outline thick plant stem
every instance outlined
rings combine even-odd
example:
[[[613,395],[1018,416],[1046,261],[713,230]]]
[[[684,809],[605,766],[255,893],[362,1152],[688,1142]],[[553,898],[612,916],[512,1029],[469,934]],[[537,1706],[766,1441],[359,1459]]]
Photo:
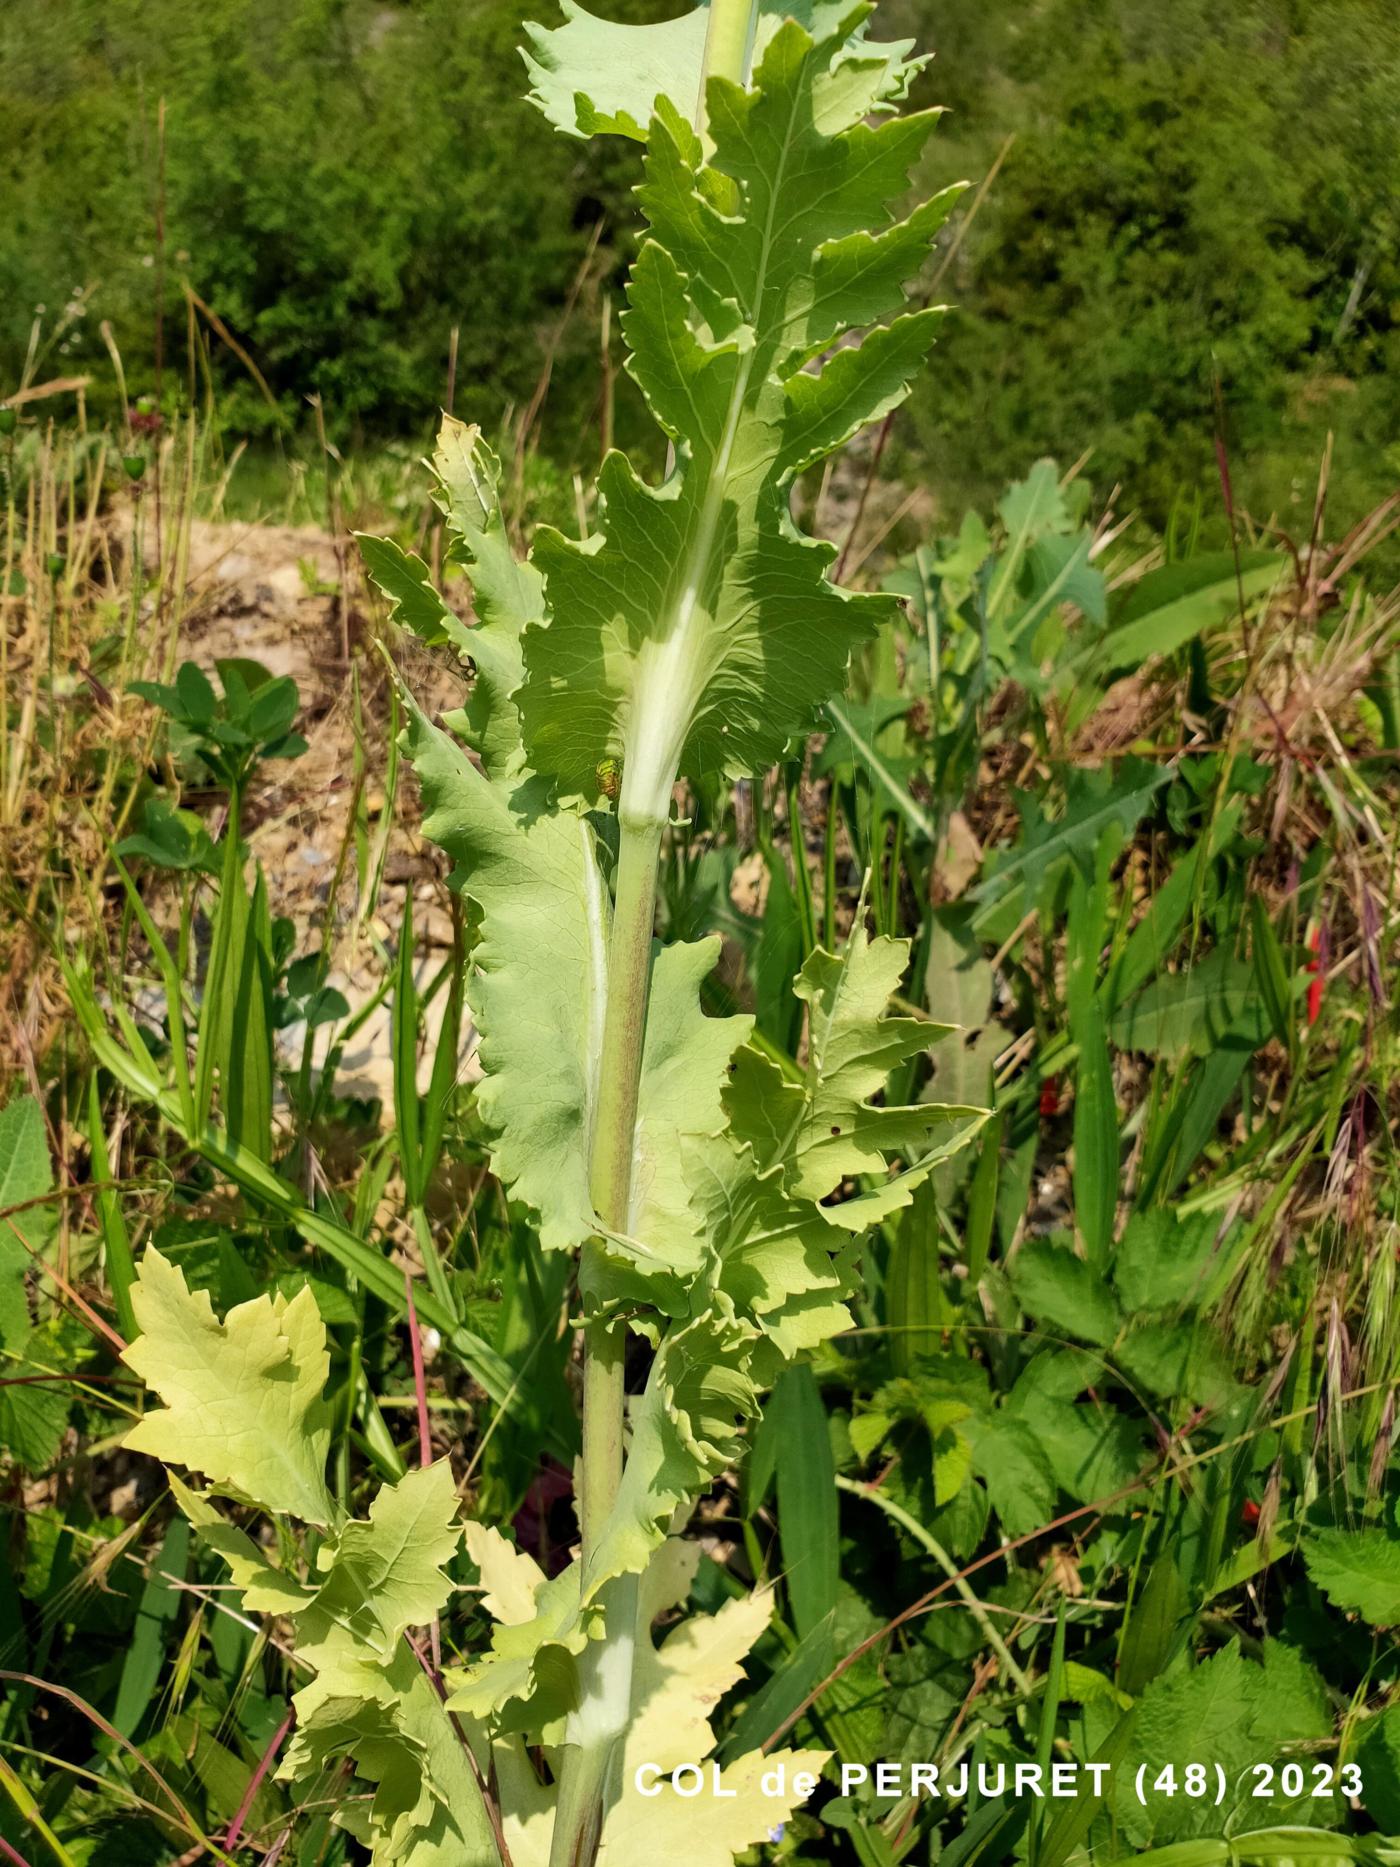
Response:
[[[595,1211],[606,1229],[624,1233],[628,1224],[639,1088],[645,1033],[661,822],[622,820],[607,970],[607,996],[590,1161],[590,1192]],[[606,1633],[580,1657],[580,1704],[570,1721],[551,1846],[550,1867],[590,1867],[597,1854],[612,1775],[630,1715],[638,1578],[624,1575],[607,1582],[598,1597]],[[590,1323],[585,1334],[581,1500],[582,1574],[585,1587],[622,1477],[626,1324]],[[593,1298],[593,1250],[585,1247],[580,1279],[585,1299]]]
[[[607,969],[607,1001],[592,1134],[589,1187],[594,1210],[607,1231],[628,1232],[636,1121],[646,1024],[658,856],[678,748],[667,747],[659,760],[645,760],[642,808],[633,805],[638,772],[624,779],[619,819],[621,831]],[[580,1656],[580,1700],[565,1744],[549,1867],[593,1867],[630,1714],[639,1578],[629,1575],[608,1580],[598,1595],[606,1633]],[[622,1477],[626,1325],[590,1323],[585,1338],[581,1520],[583,1583],[586,1587]],[[757,0],[713,0],[697,106],[697,128],[703,129],[705,85],[712,75],[747,82],[757,20]],[[594,1297],[594,1247],[585,1247],[580,1277],[584,1298]]]
[[[591,1558],[598,1545],[620,1482],[623,1454],[625,1328],[593,1323],[586,1330],[583,1386],[582,1485],[579,1511],[585,1579]]]
[[[636,1642],[639,1577],[631,1574],[613,1578],[600,1592],[597,1602],[603,1614],[604,1637],[588,1645],[579,1661],[580,1683],[579,1706],[570,1718],[557,1801],[549,1867],[593,1867],[601,1841],[605,1812],[610,1805],[631,1711],[632,1680]]]
[[[623,816],[607,968],[607,1001],[590,1162],[590,1192],[596,1212],[608,1229],[626,1231],[629,1211],[636,1118],[649,986],[657,868],[663,823],[649,819],[631,823]]]
[[[558,1788],[549,1867],[585,1867],[596,1859],[601,1839],[602,1815],[612,1752],[597,1748],[574,1747],[567,1750]]]
[[[703,122],[706,88],[710,77],[722,77],[739,84],[746,84],[749,78],[758,18],[758,0],[711,0],[697,111],[697,121]]]
[[[630,825],[624,821],[621,832],[607,970],[607,996],[590,1158],[590,1194],[598,1218],[607,1229],[624,1233],[628,1224],[637,1109],[649,989],[657,870],[662,824],[650,821]],[[599,1322],[589,1325],[585,1340],[582,1506],[581,1519],[585,1576],[615,1498],[622,1467],[623,1367],[626,1327]],[[580,1279],[585,1297],[592,1296],[593,1253],[585,1247]]]

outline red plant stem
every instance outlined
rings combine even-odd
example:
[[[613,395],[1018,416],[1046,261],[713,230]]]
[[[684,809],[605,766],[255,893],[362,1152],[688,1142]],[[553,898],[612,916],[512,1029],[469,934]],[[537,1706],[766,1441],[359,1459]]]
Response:
[[[404,1274],[408,1322],[417,1408],[420,1465],[426,1467],[432,1463],[430,1426],[426,1392],[425,1370],[421,1334],[416,1309],[410,1272],[406,1268]]]
[[[259,1761],[250,1779],[243,1796],[226,1832],[224,1846],[231,1850],[238,1844],[243,1827],[259,1789],[276,1755],[286,1738],[293,1724],[294,1712],[290,1705]]]
[[[894,410],[884,417],[876,436],[867,470],[858,499],[857,507],[838,559],[833,581],[840,583],[863,519],[868,499],[878,472],[894,421]]]
[[[14,1867],[30,1867],[30,1863],[2,1836],[0,1836],[0,1854]]]

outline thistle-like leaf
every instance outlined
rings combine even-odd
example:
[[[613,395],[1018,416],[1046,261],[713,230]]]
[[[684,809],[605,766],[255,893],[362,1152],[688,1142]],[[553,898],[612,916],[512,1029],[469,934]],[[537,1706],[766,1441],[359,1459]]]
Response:
[[[784,1362],[853,1326],[846,1301],[856,1282],[859,1241],[836,1229],[824,1210],[812,1203],[788,1197],[774,1181],[753,1180],[741,1158],[737,1175],[723,1190],[723,1204],[713,1212],[715,1240],[720,1259],[719,1284],[739,1313],[753,1320],[770,1352],[753,1355],[754,1379],[766,1387]]]
[[[738,1314],[723,1291],[713,1290],[706,1308],[687,1324],[674,1324],[662,1337],[644,1390],[630,1408],[631,1443],[617,1498],[583,1581],[583,1599],[589,1602],[612,1576],[643,1571],[666,1535],[677,1508],[695,1496],[740,1455],[743,1425],[756,1413],[758,1396],[751,1364],[758,1330]]]
[[[191,1293],[180,1270],[152,1248],[145,1251],[131,1301],[141,1335],[123,1351],[123,1359],[162,1399],[164,1407],[146,1414],[125,1436],[126,1447],[200,1472],[218,1489],[273,1512],[285,1512],[312,1524],[329,1525],[337,1515],[324,1481],[332,1414],[322,1395],[330,1366],[325,1331],[312,1289],[303,1286],[290,1300],[280,1292],[237,1305],[220,1322],[206,1291]]]
[[[489,1655],[453,1677],[450,1707],[507,1733],[540,1733],[577,1707],[577,1658],[591,1639],[608,1636],[596,1602],[607,1581],[626,1572],[653,1577],[651,1599],[665,1605],[666,1583],[655,1568],[675,1512],[740,1455],[742,1427],[756,1410],[757,1392],[750,1366],[759,1331],[738,1317],[723,1291],[714,1291],[708,1311],[689,1324],[675,1324],[662,1335],[645,1390],[632,1405],[630,1445],[622,1483],[597,1548],[586,1568],[578,1559],[553,1579],[478,1525],[468,1530],[469,1544],[499,1617]]]
[[[277,1777],[314,1791],[330,1766],[345,1757],[353,1764],[355,1793],[338,1804],[334,1820],[370,1850],[373,1867],[489,1867],[499,1859],[489,1816],[467,1752],[427,1673],[402,1641],[388,1665],[374,1669],[357,1660],[348,1648],[336,1659],[322,1652],[323,1670],[312,1685],[295,1694],[296,1728]]]
[[[700,1556],[699,1547],[671,1538],[655,1550],[641,1581],[637,1647],[631,1695],[633,1712],[619,1773],[621,1793],[608,1815],[599,1861],[621,1867],[634,1861],[682,1857],[710,1867],[725,1867],[742,1850],[763,1840],[790,1814],[798,1798],[763,1795],[759,1775],[783,1766],[788,1785],[803,1770],[819,1776],[828,1752],[748,1753],[720,1773],[720,1795],[699,1805],[664,1788],[660,1796],[640,1795],[634,1785],[639,1767],[651,1763],[660,1773],[710,1757],[717,1743],[710,1719],[721,1699],[743,1679],[743,1661],[769,1624],[773,1602],[771,1591],[761,1590],[712,1614],[692,1616],[654,1645],[649,1630],[660,1615],[686,1601]],[[496,1738],[491,1751],[502,1804],[504,1833],[514,1867],[546,1867],[553,1825],[554,1791],[538,1779],[519,1737]],[[492,1589],[509,1599],[516,1587],[515,1565],[528,1561],[491,1531],[479,1539]]]
[[[433,1618],[447,1600],[452,1586],[440,1570],[459,1540],[450,1467],[445,1460],[380,1491],[367,1522],[351,1522],[321,1554],[325,1580],[313,1601],[294,1618],[297,1657],[315,1676],[293,1696],[296,1730],[278,1773],[284,1780],[311,1786],[341,1757],[352,1763],[357,1787],[374,1793],[346,1800],[335,1818],[369,1848],[377,1867],[405,1861],[425,1867],[457,1867],[462,1861],[492,1861],[491,1828],[480,1789],[434,1684],[402,1635],[403,1628]]]
[[[633,1678],[634,1722],[628,1736],[628,1748],[641,1761],[650,1760],[663,1770],[706,1758],[716,1746],[710,1718],[723,1696],[743,1678],[743,1661],[769,1625],[775,1604],[771,1588],[756,1588],[749,1595],[726,1603],[715,1615],[694,1615],[672,1629],[658,1646],[649,1639],[639,1642]]]
[[[728,1603],[715,1615],[692,1615],[654,1646],[649,1638],[640,1641],[634,1668],[634,1716],[626,1741],[622,1771],[623,1793],[608,1819],[600,1861],[619,1867],[641,1859],[683,1858],[702,1867],[727,1867],[738,1853],[763,1841],[790,1815],[799,1797],[769,1797],[760,1791],[760,1777],[781,1768],[786,1785],[804,1770],[818,1777],[829,1752],[748,1752],[720,1772],[718,1795],[705,1795],[702,1806],[665,1788],[658,1797],[641,1796],[634,1786],[638,1767],[651,1763],[659,1773],[708,1758],[716,1745],[710,1719],[721,1698],[743,1678],[743,1661],[769,1624],[773,1603],[771,1591],[759,1590],[746,1598]]]
[[[574,1249],[597,1230],[588,1187],[590,1122],[602,1044],[610,906],[592,824],[583,816],[540,809],[529,779],[512,789],[491,783],[447,734],[427,721],[410,701],[406,743],[423,789],[425,830],[457,863],[453,878],[482,908],[482,930],[467,996],[478,1029],[484,1076],[478,1104],[495,1138],[493,1164],[508,1189],[538,1214],[545,1248]],[[641,1242],[640,1260],[656,1283],[651,1297],[674,1303],[701,1261],[699,1219],[690,1206],[677,1154],[681,1134],[714,1134],[724,1125],[720,1097],[727,1059],[752,1028],[750,1018],[709,1019],[700,1011],[699,987],[718,953],[714,939],[659,950],[654,964],[627,1237]],[[621,1292],[625,1279],[620,1267],[612,1280]]]
[[[491,1720],[494,1728],[509,1735],[528,1730],[542,1740],[552,1720],[576,1707],[578,1682],[574,1659],[590,1638],[604,1631],[599,1615],[582,1607],[579,1563],[550,1582],[534,1560],[490,1526],[471,1522],[466,1525],[467,1547],[481,1574],[482,1604],[500,1625],[493,1632],[492,1653],[471,1668],[452,1675],[450,1708],[461,1714]],[[687,1598],[700,1554],[698,1546],[672,1538],[653,1550],[642,1578],[638,1625],[645,1625]],[[508,1774],[513,1770],[514,1745],[505,1743],[499,1760]],[[537,1813],[552,1807],[548,1797],[532,1805]]]
[[[616,23],[592,15],[572,0],[560,0],[566,23],[552,30],[527,22],[525,29],[533,49],[523,55],[533,81],[532,100],[558,130],[581,136],[615,132],[642,142],[658,99],[663,97],[686,117],[694,114],[709,17],[708,4],[666,22],[642,25]],[[785,18],[794,18],[816,34],[828,33],[853,11],[849,0],[787,0],[787,4],[771,4],[762,5],[755,38],[755,50],[761,53]],[[890,84],[905,86],[924,61],[906,59],[912,41],[881,46],[890,68]]]
[[[466,569],[470,578],[475,625],[468,627],[438,592],[424,561],[389,538],[356,534],[371,578],[391,605],[391,620],[416,634],[429,648],[449,645],[476,671],[469,698],[457,722],[496,785],[506,790],[525,777],[519,719],[512,697],[523,678],[521,631],[544,614],[543,582],[536,568],[512,552],[499,504],[500,463],[476,427],[444,414],[432,463],[436,502],[444,515],[452,541],[450,560]]]
[[[598,1268],[594,1292],[613,1300],[641,1299],[674,1315],[689,1315],[686,1291],[700,1271],[705,1253],[704,1226],[693,1204],[686,1171],[685,1149],[692,1142],[718,1136],[726,1125],[722,1097],[729,1060],[753,1029],[749,1015],[711,1018],[700,1011],[700,992],[719,955],[720,940],[716,935],[694,943],[681,943],[656,949],[644,1047],[626,1239],[611,1238]]]
[[[454,1867],[497,1859],[481,1791],[435,1688],[402,1634],[437,1617],[453,1591],[444,1569],[460,1542],[455,1483],[445,1459],[379,1490],[366,1519],[344,1522],[319,1546],[319,1580],[306,1584],[270,1563],[248,1534],[226,1520],[209,1499],[170,1475],[176,1499],[204,1542],[222,1556],[248,1610],[281,1616],[292,1625],[298,1662],[314,1675],[293,1697],[297,1727],[277,1774],[284,1780],[312,1785],[339,1759],[351,1760],[359,1786],[373,1793],[348,1798],[335,1818],[370,1849],[375,1866]],[[288,1304],[282,1296],[239,1305],[219,1324],[206,1293],[190,1294],[179,1271],[148,1249],[132,1297],[143,1333],[126,1355],[169,1402],[166,1412],[146,1416],[126,1442],[200,1469],[215,1481],[266,1508],[328,1525],[335,1516],[329,1500],[314,1497],[325,1450],[320,1390],[325,1378],[325,1335],[309,1289]],[[204,1375],[190,1378],[197,1356]],[[217,1455],[226,1434],[227,1457]]]
[[[498,1621],[510,1624],[526,1621],[534,1615],[537,1591],[546,1578],[538,1563],[526,1552],[519,1549],[493,1527],[469,1519],[463,1529],[468,1554],[481,1573],[481,1605]]]
[[[621,811],[664,819],[676,773],[747,772],[770,760],[840,682],[852,647],[892,610],[889,598],[844,595],[825,579],[833,551],[798,535],[787,510],[793,477],[898,401],[930,340],[935,313],[912,313],[852,344],[850,334],[897,309],[947,210],[947,197],[890,219],[935,116],[892,117],[909,75],[901,54],[864,42],[865,7],[817,3],[787,22],[765,15],[753,90],[715,81],[708,96],[712,157],[661,85],[641,194],[653,227],[632,274],[625,324],[633,372],[676,449],[677,467],[662,488],[648,487],[614,454],[600,476],[602,535],[581,546],[544,527],[528,564],[511,557],[496,501],[497,465],[475,431],[448,421],[435,459],[440,501],[473,582],[478,626],[431,614],[416,567],[399,565],[380,580],[430,640],[450,638],[478,670],[464,720],[486,775],[443,733],[412,712],[407,743],[423,784],[427,833],[447,848],[483,919],[469,1001],[481,1035],[481,1110],[496,1139],[494,1164],[510,1191],[537,1211],[546,1247],[575,1248],[598,1229],[588,1196],[590,1139],[606,1003],[607,888],[592,825],[549,798],[596,799],[622,761]],[[596,1302],[642,1302],[681,1317],[706,1254],[684,1154],[720,1133],[723,1069],[746,1027],[701,1016],[697,995],[711,949],[667,949],[654,964],[630,1210],[597,1259]],[[615,69],[624,39],[574,11],[545,63],[580,93]],[[876,1137],[909,1149],[915,1129],[856,1105],[842,1159],[830,1148],[833,1187],[854,1158],[868,1171]],[[806,1197],[824,1168],[810,1107],[785,1182]],[[790,1227],[790,1215],[770,1215],[774,1237]]]
[[[542,811],[516,812],[510,792],[491,783],[453,739],[426,719],[410,701],[405,743],[423,788],[424,832],[454,859],[453,881],[482,906],[483,922],[466,996],[480,1037],[480,1059],[486,1075],[477,1095],[483,1116],[496,1138],[493,1165],[507,1187],[539,1213],[541,1243],[547,1248],[576,1248],[594,1229],[588,1190],[588,1125],[606,1004],[606,947],[611,911],[591,825],[583,818]]]
[[[339,1819],[370,1847],[376,1861],[397,1861],[411,1845],[426,1860],[490,1859],[489,1852],[462,1855],[467,1843],[481,1850],[490,1831],[483,1803],[438,1693],[402,1636],[408,1627],[431,1622],[451,1598],[452,1584],[443,1569],[461,1542],[455,1486],[449,1461],[442,1460],[379,1490],[366,1521],[351,1521],[319,1552],[322,1586],[295,1619],[297,1656],[315,1675],[294,1697],[296,1732],[279,1774],[296,1782],[317,1778],[336,1757],[349,1757],[359,1778],[377,1787],[370,1806],[350,1804]]]
[[[746,1046],[738,1052],[724,1093],[732,1138],[749,1150],[755,1175],[777,1180],[788,1195],[813,1202],[826,1200],[845,1180],[884,1173],[888,1160],[899,1156],[907,1165],[895,1178],[859,1197],[822,1208],[829,1222],[855,1231],[903,1204],[934,1164],[966,1144],[987,1113],[980,1108],[927,1101],[901,1106],[876,1105],[891,1072],[949,1035],[954,1028],[919,1017],[885,1015],[907,966],[909,943],[882,936],[871,942],[859,918],[841,954],[813,951],[796,981],[795,992],[808,1004],[806,1081],[788,1081],[766,1055]]]
[[[733,1058],[723,1094],[729,1127],[719,1140],[687,1145],[686,1174],[718,1262],[717,1284],[765,1339],[770,1352],[753,1360],[755,1379],[769,1380],[778,1364],[851,1324],[843,1301],[852,1283],[858,1234],[907,1203],[934,1166],[968,1143],[987,1115],[979,1108],[923,1101],[899,1107],[878,1104],[891,1072],[949,1034],[951,1027],[915,1017],[885,1015],[906,968],[909,943],[884,937],[870,940],[859,916],[841,953],[813,952],[795,986],[809,1007],[804,1078],[791,1081],[760,1051],[743,1045]],[[831,1201],[846,1181],[867,1182],[862,1191]]]
[[[524,772],[519,719],[513,697],[523,678],[521,639],[524,629],[544,615],[543,580],[534,565],[513,552],[499,504],[500,463],[476,428],[445,414],[432,463],[436,484],[435,496],[453,541],[452,560],[465,566],[470,577],[476,626],[453,638],[460,653],[472,660],[477,674],[462,717],[469,742],[478,750],[493,781],[502,787]]]
[[[880,1216],[907,1203],[915,1185],[940,1160],[965,1143],[986,1115],[977,1107],[926,1102],[897,1107],[876,1106],[871,1098],[884,1091],[891,1070],[923,1053],[953,1028],[918,1017],[885,1015],[907,967],[910,943],[885,937],[870,941],[859,918],[841,955],[816,950],[803,967],[794,990],[808,1005],[808,1079],[805,1106],[787,1153],[789,1191],[810,1199],[825,1199],[845,1178],[883,1172],[887,1159],[898,1155],[909,1164],[890,1203],[882,1204]],[[838,1205],[829,1210],[834,1223],[847,1224]],[[868,1194],[862,1211],[871,1209]]]
[[[853,38],[867,9],[814,8],[816,38],[790,19],[771,34],[749,91],[715,78],[708,89],[709,159],[685,112],[663,96],[650,126],[642,201],[652,226],[630,280],[624,324],[630,368],[676,451],[676,468],[660,488],[646,484],[619,453],[606,459],[599,478],[601,535],[581,544],[541,527],[532,554],[545,579],[549,618],[524,630],[525,681],[517,696],[531,768],[555,780],[563,797],[597,798],[601,771],[620,763],[622,815],[664,821],[675,777],[743,776],[770,763],[840,685],[852,649],[893,613],[891,598],[843,593],[826,579],[835,549],[799,535],[788,510],[793,477],[898,403],[932,340],[939,311],[911,312],[852,345],[847,335],[902,307],[904,282],[921,268],[952,191],[898,223],[889,216],[936,115],[888,116],[903,87],[887,56]]]
[[[577,1700],[578,1682],[575,1660],[592,1637],[603,1632],[599,1618],[581,1599],[581,1567],[576,1561],[554,1578],[539,1578],[530,1616],[499,1621],[492,1633],[491,1651],[469,1667],[450,1676],[449,1709],[479,1720],[491,1720],[493,1728],[509,1733],[538,1733],[566,1716]]]
[[[456,1490],[450,1462],[444,1458],[379,1489],[366,1520],[346,1522],[333,1546],[323,1546],[318,1562],[324,1576],[313,1607],[354,1632],[358,1641],[388,1658],[407,1628],[431,1624],[450,1600],[453,1586],[444,1569],[461,1543]]]
[[[449,1707],[509,1733],[538,1733],[576,1709],[579,1682],[575,1662],[590,1639],[608,1636],[596,1603],[606,1583],[623,1573],[651,1574],[676,1511],[740,1455],[742,1427],[756,1410],[757,1393],[750,1366],[759,1331],[738,1316],[723,1291],[711,1291],[707,1311],[688,1324],[675,1324],[662,1335],[645,1390],[631,1406],[629,1451],[620,1489],[588,1566],[577,1560],[553,1579],[477,1525],[468,1531],[473,1556],[482,1564],[483,1581],[500,1614],[489,1655],[453,1678]]]

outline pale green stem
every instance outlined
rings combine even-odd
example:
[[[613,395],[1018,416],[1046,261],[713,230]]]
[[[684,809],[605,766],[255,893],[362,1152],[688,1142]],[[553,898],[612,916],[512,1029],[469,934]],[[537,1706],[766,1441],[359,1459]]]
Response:
[[[649,988],[661,822],[622,823],[607,964],[607,998],[591,1140],[590,1193],[595,1212],[608,1231],[628,1231],[637,1110]],[[586,1333],[581,1520],[585,1573],[600,1539],[616,1495],[622,1467],[624,1326],[600,1323],[591,1324]],[[586,1299],[595,1295],[595,1247],[585,1247],[580,1280]]]
[[[894,1500],[873,1486],[838,1474],[835,1480],[837,1488],[873,1503],[917,1541],[944,1571],[979,1625],[988,1643],[997,1655],[1008,1675],[1027,1698],[1033,1695],[1034,1685],[1017,1662],[994,1625],[991,1617],[956,1564],[943,1547],[920,1522]]]
[[[607,970],[607,1000],[590,1157],[590,1196],[599,1221],[612,1233],[629,1232],[636,1121],[649,989],[658,856],[680,746],[647,744],[651,756],[629,757],[618,818],[621,832]],[[580,1659],[580,1704],[570,1721],[573,1738],[564,1748],[549,1867],[593,1867],[631,1708],[633,1658],[637,1633],[637,1576],[623,1576],[606,1583],[598,1596],[606,1632],[601,1642],[591,1642]],[[581,1495],[582,1581],[585,1587],[622,1479],[626,1324],[590,1323],[585,1334]],[[705,88],[711,76],[747,84],[757,24],[758,0],[712,0],[696,117],[697,128],[703,132]],[[596,1246],[585,1246],[579,1280],[585,1299],[596,1298]],[[712,532],[701,525],[700,564],[708,558]],[[665,668],[668,687],[678,670]]]
[[[664,820],[657,818],[630,819],[622,815],[607,969],[607,999],[590,1160],[590,1192],[595,1211],[609,1229],[625,1232],[628,1223],[637,1108],[649,986],[658,861]]]
[[[590,1195],[598,1218],[612,1232],[628,1230],[637,1110],[649,988],[658,860],[663,823],[650,819],[622,821],[607,968],[607,999],[590,1158]],[[616,1577],[599,1592],[605,1638],[589,1644],[580,1660],[580,1702],[564,1753],[550,1858],[551,1867],[590,1867],[597,1853],[615,1765],[630,1716],[637,1605],[637,1577]],[[620,1485],[623,1463],[625,1323],[594,1322],[585,1331],[581,1496],[582,1582],[586,1584]],[[596,1299],[596,1248],[586,1245],[579,1277],[585,1300]]]
[[[601,1839],[602,1816],[612,1754],[599,1749],[566,1748],[556,1801],[549,1867],[580,1867],[595,1860]]]
[[[723,77],[737,84],[747,84],[750,77],[758,19],[758,0],[711,0],[704,57],[695,120],[696,131],[703,132],[706,112],[706,91],[710,77]]]
[[[604,1819],[622,1787],[618,1781],[624,1741],[631,1716],[632,1683],[637,1630],[639,1576],[629,1574],[612,1578],[599,1592],[596,1605],[602,1610],[604,1638],[590,1642],[579,1660],[579,1704],[569,1718],[551,1844],[550,1867],[593,1867],[602,1837]]]

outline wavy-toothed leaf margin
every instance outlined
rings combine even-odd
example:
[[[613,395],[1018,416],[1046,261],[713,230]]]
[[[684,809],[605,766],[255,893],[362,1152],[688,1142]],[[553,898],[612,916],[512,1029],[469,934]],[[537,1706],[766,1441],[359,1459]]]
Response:
[[[651,225],[628,286],[628,366],[676,450],[676,467],[660,487],[649,486],[620,454],[609,455],[599,475],[599,536],[581,544],[542,526],[532,553],[544,576],[548,616],[523,632],[525,678],[517,696],[530,765],[570,797],[592,802],[603,794],[600,773],[620,766],[622,821],[665,821],[675,778],[741,777],[772,762],[842,684],[850,653],[895,613],[892,598],[843,592],[827,580],[835,549],[799,534],[788,510],[795,475],[897,405],[932,341],[938,310],[911,312],[851,343],[851,334],[904,307],[904,284],[926,259],[953,192],[897,221],[890,214],[937,115],[890,116],[901,90],[885,59],[851,38],[864,13],[817,9],[825,30],[816,38],[789,19],[770,37],[749,90],[715,77],[707,88],[711,155],[676,104],[662,96],[650,125],[642,201]]]
[[[664,98],[687,116],[694,114],[709,22],[708,4],[665,22],[639,25],[603,20],[571,0],[559,0],[565,23],[551,29],[527,20],[524,29],[531,45],[521,51],[532,80],[531,101],[560,132],[586,138],[598,134],[619,134],[643,143],[659,98]],[[872,7],[852,8],[848,0],[767,0],[760,8],[754,34],[754,52],[759,54],[786,17],[815,32],[826,31],[855,11],[867,17]],[[880,45],[889,70],[890,94],[902,96],[926,59],[909,57],[912,40]]]

